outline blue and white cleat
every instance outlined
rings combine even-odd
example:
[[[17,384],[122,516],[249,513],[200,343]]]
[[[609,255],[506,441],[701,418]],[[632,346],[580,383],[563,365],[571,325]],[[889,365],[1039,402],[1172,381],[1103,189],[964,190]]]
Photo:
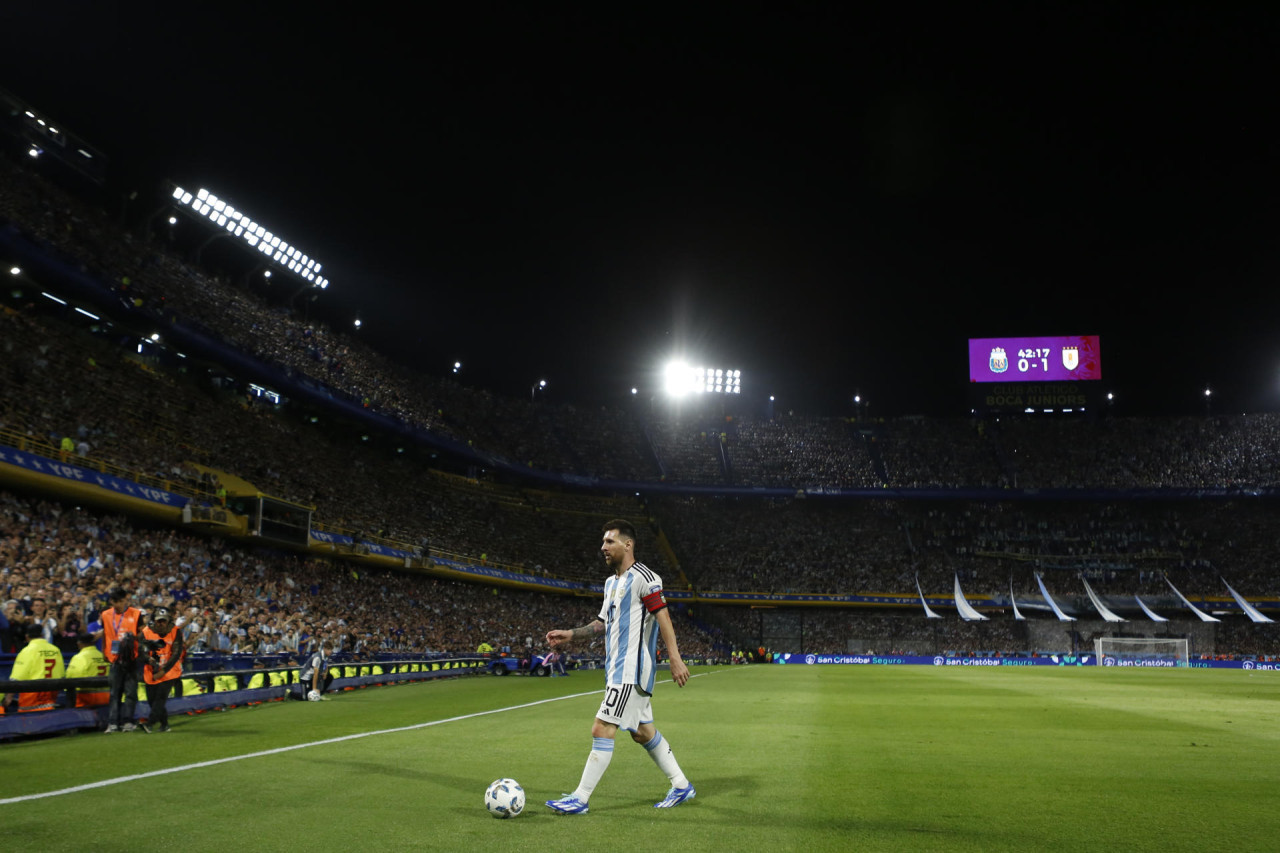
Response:
[[[584,814],[588,812],[588,804],[571,795],[564,795],[561,799],[545,801],[546,806],[561,814]]]
[[[687,787],[681,788],[672,787],[662,801],[655,804],[654,808],[670,808],[688,800],[693,799],[696,795],[696,791],[693,785],[690,783]]]

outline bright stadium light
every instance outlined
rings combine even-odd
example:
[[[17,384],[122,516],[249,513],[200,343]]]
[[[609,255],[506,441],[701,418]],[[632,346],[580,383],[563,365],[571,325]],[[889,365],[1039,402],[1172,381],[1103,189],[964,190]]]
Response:
[[[741,394],[741,370],[696,366],[691,368],[681,361],[673,361],[664,369],[664,387],[669,396],[681,397],[691,393],[700,394]]]
[[[685,396],[693,391],[695,387],[694,371],[681,361],[674,361],[667,364],[664,370],[664,378],[663,387],[669,396],[678,398]]]
[[[329,283],[328,279],[320,275],[322,264],[288,243],[227,201],[203,188],[193,194],[178,185],[171,190],[171,199],[177,206],[188,210],[195,216],[224,231],[228,235],[243,239],[246,244],[297,275],[314,287],[326,289]]]

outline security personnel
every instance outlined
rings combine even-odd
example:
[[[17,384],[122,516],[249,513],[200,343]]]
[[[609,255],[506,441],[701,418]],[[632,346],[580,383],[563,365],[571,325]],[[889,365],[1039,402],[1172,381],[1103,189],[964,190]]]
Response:
[[[281,686],[288,686],[290,674],[288,670],[277,669],[267,673],[270,686],[274,687]]]
[[[214,676],[214,692],[227,692],[239,689],[239,680],[237,676],[227,673],[224,671]],[[219,666],[220,670],[225,668]]]
[[[111,663],[108,674],[109,684],[107,732],[133,731],[137,728],[134,722],[138,689],[136,646],[137,635],[146,623],[139,609],[128,605],[128,593],[119,587],[110,592],[111,607],[102,611],[99,620],[102,624],[104,657]],[[121,722],[121,701],[124,705],[124,723]]]
[[[169,609],[161,607],[156,609],[153,616],[155,626],[154,630],[149,626],[142,629],[142,653],[146,655],[146,664],[144,668],[144,679],[147,686],[147,700],[150,706],[149,725],[142,725],[143,731],[169,732],[167,701],[172,690],[182,676],[181,663],[185,653],[184,644],[181,631],[172,624]]]
[[[62,654],[57,648],[43,638],[43,626],[31,622],[26,628],[27,643],[14,660],[9,680],[26,681],[64,678],[65,669]],[[11,704],[16,696],[19,713],[54,710],[59,690],[48,691],[13,693],[5,695],[0,703],[12,708]]]
[[[66,678],[101,677],[108,675],[109,663],[96,646],[94,638],[89,633],[82,633],[77,636],[79,650],[66,667]],[[107,706],[110,691],[97,688],[75,688],[75,708]]]
[[[254,659],[252,665],[255,671],[246,685],[247,689],[258,689],[270,686],[270,681],[268,675],[264,669],[265,663],[260,659]]]

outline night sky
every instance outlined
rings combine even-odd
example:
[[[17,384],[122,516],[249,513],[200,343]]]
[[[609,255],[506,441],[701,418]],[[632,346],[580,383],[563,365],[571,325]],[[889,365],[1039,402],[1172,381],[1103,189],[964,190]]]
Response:
[[[465,382],[515,396],[546,377],[549,401],[583,403],[619,401],[633,385],[652,389],[655,370],[672,355],[744,370],[745,396],[778,395],[782,409],[848,414],[856,390],[882,415],[966,412],[967,337],[1101,334],[1104,384],[1118,395],[1117,412],[1203,412],[1207,384],[1218,412],[1280,410],[1280,188],[1275,123],[1280,17],[1275,4],[1020,4],[990,12],[893,3],[891,11],[851,11],[842,4],[613,5],[457,4],[169,4],[123,15],[102,4],[48,3],[0,12],[0,84],[110,155],[114,190],[156,194],[163,179],[213,190],[322,261],[333,284],[312,310],[334,324],[363,319],[361,334],[423,371],[442,376],[460,358]]]

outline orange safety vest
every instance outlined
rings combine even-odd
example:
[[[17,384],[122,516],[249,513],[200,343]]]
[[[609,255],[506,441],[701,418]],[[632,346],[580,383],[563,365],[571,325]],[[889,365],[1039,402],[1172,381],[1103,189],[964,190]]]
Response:
[[[167,665],[174,652],[174,641],[178,634],[179,629],[175,626],[163,637],[157,634],[149,627],[143,628],[142,635],[146,640],[162,640],[165,644],[159,655],[161,662]],[[171,680],[179,678],[182,673],[181,659],[161,678],[157,677],[160,673],[154,672],[149,661],[144,668],[144,679],[147,684],[157,684],[164,680]]]
[[[103,653],[108,661],[113,662],[117,661],[116,644],[123,634],[128,633],[136,637],[138,630],[138,622],[142,614],[136,607],[129,607],[122,613],[117,613],[114,608],[109,608],[101,612],[100,618],[104,633]]]

